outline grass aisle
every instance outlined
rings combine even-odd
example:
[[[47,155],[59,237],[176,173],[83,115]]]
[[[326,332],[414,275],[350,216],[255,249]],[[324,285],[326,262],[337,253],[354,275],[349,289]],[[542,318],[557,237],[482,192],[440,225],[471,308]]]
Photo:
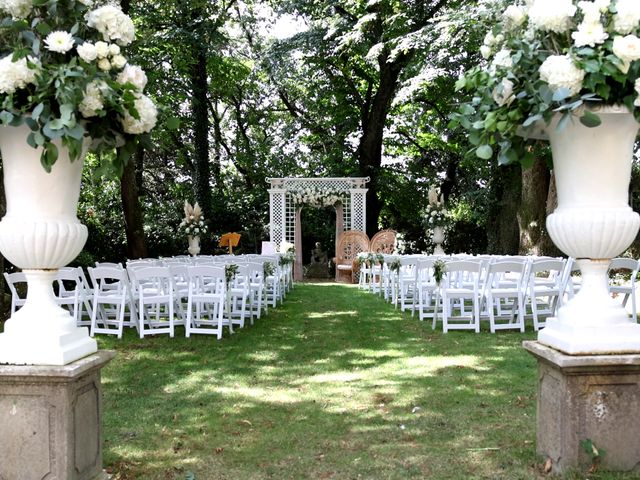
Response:
[[[270,311],[268,316],[220,342],[209,336],[183,338],[181,329],[175,338],[151,337],[140,340],[130,331],[123,340],[100,337],[100,348],[117,349],[120,355],[103,371],[105,464],[115,479],[410,479],[414,478],[451,479],[532,479],[541,477],[535,452],[535,360],[520,347],[521,340],[533,338],[534,334],[457,332],[444,335],[407,314],[402,314],[376,297],[345,285],[300,284],[290,293],[284,306]]]

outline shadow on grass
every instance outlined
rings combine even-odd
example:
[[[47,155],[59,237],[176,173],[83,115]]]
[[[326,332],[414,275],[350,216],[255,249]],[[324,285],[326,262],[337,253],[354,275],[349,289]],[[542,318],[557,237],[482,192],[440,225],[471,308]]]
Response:
[[[535,361],[520,346],[522,340],[532,338],[534,334],[453,332],[446,335],[384,303],[381,299],[348,286],[330,284],[302,284],[291,291],[284,306],[270,311],[268,316],[220,341],[208,336],[184,338],[179,328],[176,338],[154,337],[139,339],[130,331],[123,340],[100,337],[100,347],[117,349],[120,355],[104,370],[105,414],[105,461],[117,478],[184,478],[189,470],[199,479],[336,478],[404,479],[429,477],[438,479],[477,478],[531,479],[540,477],[535,452]]]

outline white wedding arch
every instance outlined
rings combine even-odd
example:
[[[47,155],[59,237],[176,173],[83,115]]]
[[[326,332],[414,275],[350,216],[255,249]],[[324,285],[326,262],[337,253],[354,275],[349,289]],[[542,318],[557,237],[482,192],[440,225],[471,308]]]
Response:
[[[296,280],[302,280],[301,223],[301,210],[304,205],[319,207],[333,206],[336,210],[336,246],[342,232],[350,230],[366,231],[366,183],[370,182],[368,177],[322,178],[288,178],[266,178],[271,186],[269,190],[270,200],[270,241],[279,246],[284,241],[292,243],[295,247],[296,259],[294,273]]]

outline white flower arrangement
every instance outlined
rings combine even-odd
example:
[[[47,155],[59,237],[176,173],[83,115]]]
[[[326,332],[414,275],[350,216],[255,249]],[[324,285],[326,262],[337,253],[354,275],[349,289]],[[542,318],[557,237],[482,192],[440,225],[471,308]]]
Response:
[[[179,226],[179,231],[184,234],[190,236],[196,236],[205,235],[208,231],[204,215],[201,208],[197,202],[193,206],[187,201],[185,201],[184,210],[185,216]]]
[[[500,164],[522,161],[525,165],[533,162],[533,154],[527,147],[527,129],[542,120],[548,124],[555,112],[562,113],[559,128],[575,114],[579,112],[581,122],[590,128],[600,124],[600,119],[591,107],[597,102],[608,105],[625,105],[640,121],[640,113],[636,107],[640,104],[640,0],[524,0],[508,2],[498,0],[492,3],[486,19],[489,30],[479,51],[486,62],[470,70],[460,78],[456,88],[469,92],[471,100],[462,104],[458,112],[452,115],[452,126],[461,125],[470,132],[469,139],[477,156],[484,159],[497,157]]]
[[[342,197],[339,190],[328,190],[314,186],[308,186],[302,189],[294,190],[289,191],[290,197],[294,205],[307,205],[315,207],[319,207],[332,206],[341,200]]]
[[[111,156],[115,173],[120,173],[127,159],[135,148],[138,136],[149,132],[156,124],[158,112],[152,100],[143,93],[147,79],[141,68],[129,64],[121,49],[131,44],[135,38],[134,23],[119,7],[103,0],[0,0],[0,36],[3,46],[0,61],[0,122],[4,125],[18,126],[25,123],[32,129],[27,141],[34,148],[43,147],[41,162],[48,171],[58,158],[58,152],[53,140],[60,140],[68,148],[72,161],[81,155],[86,138],[93,139],[92,149],[98,151],[118,150],[118,156]]]
[[[428,199],[429,203],[424,213],[424,218],[423,222],[426,229],[432,229],[437,226],[445,226],[448,221],[448,211],[446,210],[443,195],[439,193],[438,189],[434,187],[431,187],[428,192]]]

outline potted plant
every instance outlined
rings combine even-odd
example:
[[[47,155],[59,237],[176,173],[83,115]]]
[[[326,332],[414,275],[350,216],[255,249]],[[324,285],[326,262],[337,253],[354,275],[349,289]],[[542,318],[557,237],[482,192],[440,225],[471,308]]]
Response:
[[[502,8],[488,12],[486,19],[489,28],[480,51],[485,61],[462,76],[456,87],[472,96],[453,116],[453,124],[467,128],[476,155],[483,159],[497,158],[499,163],[521,162],[526,166],[534,161],[528,144],[542,138],[550,140],[558,197],[558,208],[547,220],[547,228],[554,243],[567,254],[578,259],[585,283],[580,294],[559,310],[557,319],[547,323],[547,328],[540,332],[539,341],[570,354],[640,352],[640,326],[631,323],[625,312],[612,301],[607,293],[606,270],[610,259],[625,250],[637,235],[640,219],[629,206],[627,201],[634,142],[638,133],[640,112],[640,2],[633,0],[532,0],[527,2],[494,3]]]
[[[0,224],[0,250],[7,259],[26,272],[29,290],[27,302],[5,325],[5,331],[0,337],[0,363],[65,364],[96,351],[95,341],[89,338],[86,329],[77,328],[67,313],[56,305],[52,295],[51,284],[57,269],[75,258],[86,242],[87,230],[76,217],[83,157],[87,150],[116,153],[100,157],[106,162],[101,168],[119,174],[142,134],[149,132],[157,121],[157,110],[152,100],[143,93],[147,80],[145,73],[140,67],[129,63],[124,50],[136,37],[133,22],[119,7],[107,2],[88,0],[13,0],[0,3],[0,150],[2,155],[7,201],[7,213]]]

